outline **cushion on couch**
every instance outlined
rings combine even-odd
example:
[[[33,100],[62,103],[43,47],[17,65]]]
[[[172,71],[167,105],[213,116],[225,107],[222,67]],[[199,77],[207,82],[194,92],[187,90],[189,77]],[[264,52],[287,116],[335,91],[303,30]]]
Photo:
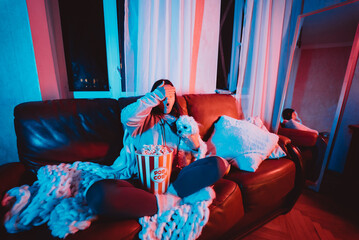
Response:
[[[244,204],[244,208],[248,211],[257,207],[260,206],[270,205],[277,202],[292,190],[294,186],[295,177],[296,171],[294,163],[290,160],[285,158],[279,158],[281,159],[266,160],[260,165],[256,172],[248,172],[232,168],[229,174],[225,178],[236,182],[242,190],[242,195]]]
[[[208,151],[212,155],[216,155],[225,158],[235,167],[242,170],[254,172],[258,167],[271,153],[278,145],[278,136],[260,128],[253,124],[245,120],[239,120],[226,116],[221,116],[219,120],[214,125],[214,131],[207,143],[208,147]]]

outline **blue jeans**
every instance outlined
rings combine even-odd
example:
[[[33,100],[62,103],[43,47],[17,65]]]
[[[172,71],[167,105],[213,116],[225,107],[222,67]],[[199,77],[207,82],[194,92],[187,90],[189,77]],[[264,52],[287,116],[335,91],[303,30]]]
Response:
[[[96,214],[119,219],[138,218],[145,216],[152,216],[158,212],[157,201],[155,195],[142,189],[136,187],[128,181],[123,180],[105,179],[94,183],[88,190],[86,196],[87,201],[90,207],[94,212]],[[182,198],[190,195],[205,187],[212,185],[226,174],[229,167],[228,162],[222,158],[214,156],[197,160],[181,170],[176,179],[172,184],[177,193],[178,196]]]

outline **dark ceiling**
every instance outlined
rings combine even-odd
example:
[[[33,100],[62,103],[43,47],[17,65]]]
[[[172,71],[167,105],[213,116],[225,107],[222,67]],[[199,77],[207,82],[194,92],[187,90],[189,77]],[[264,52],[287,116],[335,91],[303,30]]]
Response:
[[[354,39],[355,34],[359,21],[359,1],[357,1],[352,3],[318,13],[304,17],[303,25],[302,30],[301,43],[302,47],[306,47],[313,46],[319,47],[321,45],[325,46],[336,45],[351,45]]]

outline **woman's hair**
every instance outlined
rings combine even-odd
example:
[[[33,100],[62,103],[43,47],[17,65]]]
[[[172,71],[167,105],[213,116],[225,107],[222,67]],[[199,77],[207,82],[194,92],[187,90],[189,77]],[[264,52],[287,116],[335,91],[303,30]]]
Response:
[[[283,110],[282,114],[282,118],[286,120],[288,120],[292,119],[292,113],[296,110],[289,108],[287,108]]]
[[[182,116],[182,110],[178,102],[178,99],[176,93],[175,94],[175,102],[170,113],[171,115],[176,117],[177,119],[181,114]],[[157,80],[153,85],[151,91],[152,92],[159,86],[164,82],[165,85],[170,85],[174,87],[174,86],[170,80],[166,79],[159,79],[161,80]],[[152,109],[152,114],[157,115],[161,115],[163,114],[163,110],[161,110],[159,106],[157,106]]]

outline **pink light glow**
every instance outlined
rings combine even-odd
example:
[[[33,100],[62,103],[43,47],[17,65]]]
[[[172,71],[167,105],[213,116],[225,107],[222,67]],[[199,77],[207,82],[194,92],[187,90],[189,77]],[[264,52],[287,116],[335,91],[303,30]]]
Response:
[[[56,31],[61,31],[60,24],[60,19],[58,14],[56,14],[58,10],[58,5],[53,2],[46,3],[42,0],[27,0],[27,7],[35,56],[38,75],[42,98],[44,100],[64,98],[68,98],[73,96],[67,89],[66,74],[65,65],[62,46],[62,39]]]
[[[193,39],[192,58],[191,65],[189,93],[194,93],[195,91],[196,77],[197,63],[199,50],[200,40],[202,30],[202,26],[204,9],[204,0],[197,0],[196,3],[196,12],[195,16],[194,33]]]

